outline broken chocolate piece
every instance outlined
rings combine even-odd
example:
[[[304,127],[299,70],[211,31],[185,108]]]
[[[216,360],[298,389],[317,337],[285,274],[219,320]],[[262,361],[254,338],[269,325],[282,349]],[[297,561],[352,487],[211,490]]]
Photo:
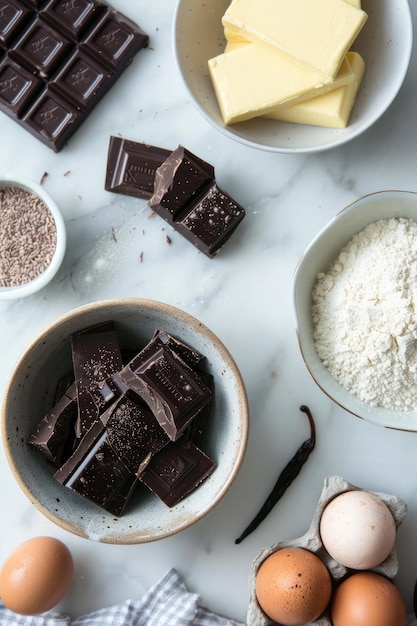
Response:
[[[175,149],[155,172],[154,194],[149,201],[150,208],[161,206],[167,214],[161,216],[169,221],[178,219],[180,215],[187,211],[187,207],[198,199],[214,181],[214,168],[194,155],[182,146]]]
[[[186,363],[191,367],[194,367],[204,359],[204,355],[199,352],[165,331],[157,330],[154,335],[149,345],[152,345],[153,342],[160,342],[165,345],[174,352]]]
[[[28,438],[28,443],[41,452],[46,459],[57,465],[64,461],[66,457],[66,450],[71,449],[74,441],[74,428],[77,416],[77,393],[76,384],[73,383],[60,398],[53,407],[43,418]]]
[[[211,413],[212,403],[211,399],[196,415],[186,429],[183,436],[201,449],[206,431],[207,424]],[[205,383],[212,393],[212,397],[214,394],[214,379],[212,375],[201,370],[199,373]]]
[[[150,408],[161,426],[173,442],[180,436],[199,410],[211,399],[211,391],[204,383],[199,375],[184,362],[173,352],[163,345],[159,347],[151,342],[133,359],[120,372],[120,378],[124,385],[143,399]]]
[[[54,476],[60,483],[104,508],[114,499],[121,490],[125,488],[126,484],[131,485],[132,479],[131,474],[114,451],[108,442],[106,430],[100,422],[96,422],[84,436],[70,458],[55,472]]]
[[[154,492],[167,506],[172,507],[179,502],[202,482],[214,469],[214,462],[194,444],[183,437],[174,442],[170,443],[154,456],[140,478],[141,482]]]
[[[149,199],[149,205],[154,211],[201,251],[210,257],[215,256],[221,249],[245,216],[245,210],[226,193],[217,187],[213,167],[180,145],[173,153],[157,147],[111,137],[109,148],[105,186],[106,190],[136,197]]]
[[[100,389],[103,382],[113,374],[121,369],[123,364],[117,333],[113,322],[107,322],[90,328],[71,337],[72,354],[73,364],[78,396],[78,406],[77,437],[80,437],[87,432],[93,423],[99,419],[100,412],[104,406],[104,399]]]
[[[106,422],[108,442],[130,472],[139,477],[146,467],[154,454],[168,444],[170,440],[147,405],[136,397],[136,401],[124,396],[116,405]]]
[[[69,2],[65,0],[0,0],[0,109],[46,145],[56,151],[60,150],[124,71],[140,49],[148,45],[149,38],[136,24],[106,3],[99,0],[83,0],[79,2]]]
[[[153,195],[156,169],[169,157],[170,151],[160,148],[156,148],[143,144],[112,136],[110,140],[107,161],[107,167],[105,185],[106,190],[135,197],[147,199]]]

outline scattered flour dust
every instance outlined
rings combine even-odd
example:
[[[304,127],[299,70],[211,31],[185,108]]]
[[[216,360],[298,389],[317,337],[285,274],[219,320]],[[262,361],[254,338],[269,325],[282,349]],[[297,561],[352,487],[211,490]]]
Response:
[[[417,221],[403,218],[392,218],[373,222],[355,236],[342,250],[328,272],[319,274],[313,290],[313,304],[312,309],[315,341],[318,355],[332,375],[344,388],[371,405],[405,411],[417,411]]]

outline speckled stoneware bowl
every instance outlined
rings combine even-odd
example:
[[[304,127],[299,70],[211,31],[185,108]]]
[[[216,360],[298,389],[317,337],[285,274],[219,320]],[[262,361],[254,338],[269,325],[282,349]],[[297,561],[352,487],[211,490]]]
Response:
[[[412,20],[408,0],[362,0],[362,7],[368,14],[368,19],[352,48],[362,54],[366,65],[365,75],[361,85],[348,127],[344,129],[335,129],[261,119],[256,119],[226,126],[223,121],[207,68],[207,60],[223,52],[225,43],[221,19],[231,0],[178,0],[174,22],[174,51],[178,68],[192,101],[206,120],[224,135],[245,145],[268,151],[286,153],[315,153],[339,146],[359,136],[380,118],[395,98],[404,80],[411,56],[413,35]]]
[[[293,283],[293,304],[298,342],[305,364],[312,377],[325,394],[340,406],[354,415],[376,425],[399,430],[417,431],[417,412],[398,411],[386,408],[371,406],[342,387],[330,373],[317,354],[313,331],[312,308],[312,290],[319,272],[326,272],[338,256],[341,249],[359,232],[372,222],[393,217],[411,218],[417,222],[417,193],[405,191],[388,190],[374,193],[361,197],[340,211],[318,234],[304,252],[295,271]]]
[[[244,384],[235,362],[226,348],[214,334],[198,320],[177,308],[155,301],[139,299],[116,299],[93,303],[71,311],[46,328],[29,346],[20,358],[11,375],[5,392],[2,409],[1,424],[5,454],[18,484],[32,503],[52,521],[68,531],[83,537],[107,543],[132,544],[148,542],[166,537],[189,527],[211,511],[227,493],[237,475],[246,451],[249,423],[247,398]],[[150,492],[136,500],[134,495],[125,512],[120,518],[116,518],[60,484],[53,477],[53,469],[40,454],[26,443],[27,437],[53,403],[52,398],[57,381],[71,371],[72,365],[69,337],[74,333],[110,319],[115,322],[122,347],[138,349],[148,342],[156,329],[164,330],[180,339],[205,355],[205,369],[214,376],[215,393],[204,449],[215,461],[216,467],[212,474],[188,496],[171,509],[166,506]]]
[[[264,560],[273,553],[281,548],[294,547],[304,548],[317,555],[325,564],[329,571],[333,582],[336,583],[355,570],[349,570],[331,557],[324,548],[320,535],[320,520],[324,510],[331,500],[343,493],[354,490],[368,491],[360,487],[356,486],[339,476],[330,476],[325,478],[322,490],[310,525],[306,533],[301,537],[280,542],[262,550],[255,559],[250,570],[249,580],[250,596],[247,615],[247,623],[251,626],[281,626],[273,621],[263,612],[256,598],[256,579],[257,573]],[[407,505],[402,499],[394,495],[369,491],[374,495],[378,497],[389,509],[394,519],[396,528],[401,525],[407,513]],[[379,565],[369,570],[394,580],[398,572],[399,565],[395,545],[386,559]],[[313,622],[310,622],[304,626],[332,626],[328,610]]]
[[[34,195],[38,197],[45,203],[51,214],[53,219],[56,231],[56,243],[55,250],[49,264],[45,269],[30,281],[14,286],[0,286],[0,300],[10,300],[17,299],[29,296],[37,292],[43,288],[53,279],[60,267],[64,257],[66,249],[66,232],[65,223],[61,213],[57,205],[53,199],[45,190],[42,186],[27,178],[16,174],[5,175],[0,177],[0,188],[17,188]]]

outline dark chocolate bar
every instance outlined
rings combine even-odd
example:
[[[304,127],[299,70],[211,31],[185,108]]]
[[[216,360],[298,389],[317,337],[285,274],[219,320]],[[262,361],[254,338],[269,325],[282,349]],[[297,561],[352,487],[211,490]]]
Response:
[[[149,199],[149,205],[154,211],[201,251],[210,257],[215,256],[221,249],[245,216],[245,210],[217,186],[213,167],[181,146],[171,153],[161,148],[138,143],[115,137],[110,137],[105,184],[106,190],[141,198]]]
[[[175,442],[171,442],[155,455],[139,480],[144,484],[164,502],[169,507],[174,506],[199,485],[214,469],[214,462],[193,443],[182,437]]]
[[[120,371],[120,377],[125,386],[145,401],[170,439],[174,441],[182,434],[192,419],[211,398],[211,390],[206,386],[197,372],[190,367],[165,346],[154,346],[152,350],[148,345]]]
[[[149,38],[136,24],[106,3],[99,0],[0,0],[0,109],[41,141],[54,150],[59,151],[123,72],[140,49],[148,45]]]

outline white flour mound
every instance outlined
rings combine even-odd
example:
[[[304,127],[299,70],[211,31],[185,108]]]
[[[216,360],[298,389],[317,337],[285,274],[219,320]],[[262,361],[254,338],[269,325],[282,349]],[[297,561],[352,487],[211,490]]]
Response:
[[[403,218],[392,218],[373,222],[359,233],[344,247],[328,272],[319,274],[313,290],[313,303],[312,310],[316,348],[323,363],[337,381],[346,389],[371,405],[406,411],[417,411],[417,221]]]

